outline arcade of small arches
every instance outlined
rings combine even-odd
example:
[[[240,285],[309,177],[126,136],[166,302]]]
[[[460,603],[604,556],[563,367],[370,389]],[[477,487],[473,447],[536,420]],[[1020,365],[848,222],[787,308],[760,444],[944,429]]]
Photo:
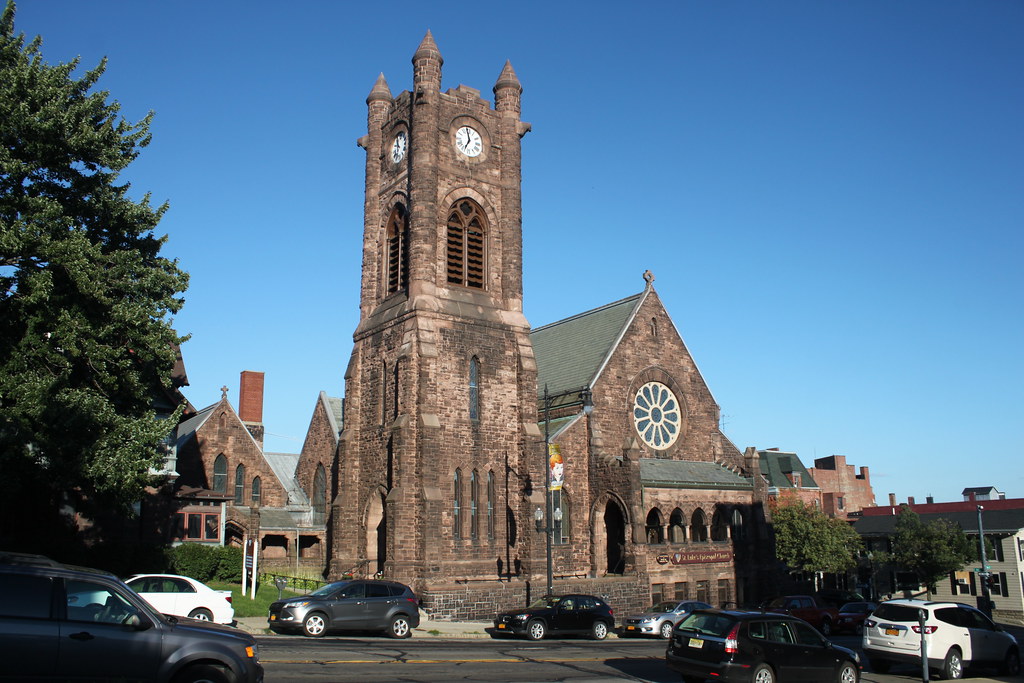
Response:
[[[646,542],[652,545],[670,543],[674,544],[739,540],[746,537],[746,527],[743,512],[737,507],[716,505],[709,524],[708,516],[702,507],[697,507],[688,514],[677,506],[666,516],[660,508],[654,507],[648,511],[645,523]]]

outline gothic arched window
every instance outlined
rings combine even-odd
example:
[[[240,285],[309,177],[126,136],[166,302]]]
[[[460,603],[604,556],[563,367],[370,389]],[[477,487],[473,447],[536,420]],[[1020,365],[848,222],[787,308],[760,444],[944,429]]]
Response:
[[[646,535],[648,544],[660,544],[664,543],[664,533],[662,519],[662,514],[658,508],[652,508],[649,512],[646,519]]]
[[[470,537],[475,540],[478,536],[479,488],[479,477],[476,469],[471,472],[470,487],[471,504],[470,509]]]
[[[727,513],[720,508],[717,507],[712,517],[711,540],[716,541],[724,541],[728,540],[728,532],[729,522]]]
[[[257,476],[253,478],[251,486],[251,502],[252,506],[257,507],[261,504],[261,478]]]
[[[488,472],[487,485],[487,538],[493,540],[495,537],[495,521],[494,517],[495,505],[495,484],[493,471]]]
[[[244,505],[245,475],[245,467],[243,464],[239,464],[236,468],[235,477],[234,504],[239,506]]]
[[[386,263],[387,271],[386,279],[387,285],[387,294],[405,290],[408,284],[408,249],[409,233],[408,214],[403,204],[396,204],[389,217],[386,229],[387,257]]]
[[[219,454],[214,461],[213,476],[213,485],[212,490],[221,493],[226,493],[227,487],[227,459],[223,454]]]
[[[469,416],[471,420],[477,420],[479,417],[479,389],[478,384],[479,366],[479,362],[476,356],[470,358],[469,369]]]
[[[708,538],[706,516],[702,509],[697,508],[691,516],[691,522],[690,537],[693,542],[706,542]]]
[[[453,536],[457,539],[462,539],[462,522],[461,518],[462,496],[462,474],[460,469],[456,469],[454,476],[453,489]]]
[[[485,216],[481,208],[472,200],[465,198],[456,202],[450,210],[447,223],[446,255],[447,259],[447,279],[448,283],[483,289],[484,279],[484,252],[486,228]]]
[[[684,543],[686,539],[685,524],[682,511],[676,507],[671,514],[669,522],[669,540],[673,543]]]
[[[312,506],[315,513],[320,516],[325,515],[327,504],[327,498],[326,475],[325,469],[322,464],[318,464],[314,477],[313,485]]]

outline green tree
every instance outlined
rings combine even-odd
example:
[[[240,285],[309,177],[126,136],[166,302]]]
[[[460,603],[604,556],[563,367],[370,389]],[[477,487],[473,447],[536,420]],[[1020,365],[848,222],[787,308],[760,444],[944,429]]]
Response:
[[[954,523],[945,519],[937,519],[925,524],[909,506],[904,505],[898,514],[892,539],[892,561],[903,570],[914,573],[930,592],[934,592],[937,581],[952,571],[958,570],[975,558],[977,551],[962,529]]]
[[[123,119],[108,92],[94,90],[107,61],[77,77],[78,61],[52,66],[42,61],[40,37],[28,42],[14,31],[15,4],[9,1],[0,16],[0,473],[0,509],[4,514],[0,543],[31,539],[63,519],[56,511],[64,505],[88,515],[98,510],[120,511],[139,499],[152,467],[161,463],[159,444],[168,435],[179,414],[161,418],[153,411],[154,395],[169,384],[177,346],[185,340],[173,331],[170,318],[182,305],[188,276],[174,262],[158,255],[166,239],[152,233],[167,206],[151,207],[148,194],[138,202],[128,196],[129,184],[117,178],[149,142],[152,112],[136,124]]]
[[[862,545],[860,537],[849,524],[842,520],[829,517],[819,510],[806,505],[797,499],[777,503],[772,509],[772,526],[774,530],[777,558],[794,570],[813,572],[840,573],[856,566],[857,554]]]

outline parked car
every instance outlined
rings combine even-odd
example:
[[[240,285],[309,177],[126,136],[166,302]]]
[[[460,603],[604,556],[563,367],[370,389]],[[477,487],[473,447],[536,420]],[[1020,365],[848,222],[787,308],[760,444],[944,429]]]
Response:
[[[562,596],[544,596],[526,608],[504,612],[495,617],[492,635],[524,635],[531,640],[540,640],[548,635],[588,635],[597,640],[603,640],[614,627],[614,611],[603,599],[593,595],[569,594]]]
[[[912,664],[920,670],[922,635],[923,630],[929,669],[938,670],[945,679],[962,679],[966,667],[976,665],[990,665],[998,667],[1004,675],[1016,676],[1020,671],[1020,658],[1018,644],[1015,638],[974,607],[954,602],[936,602],[906,599],[897,599],[881,603],[865,622],[862,649],[873,671],[884,673],[894,664]],[[922,611],[924,618],[923,629],[920,620]]]
[[[310,594],[276,601],[269,606],[268,627],[276,633],[301,633],[310,637],[320,637],[330,632],[349,631],[382,631],[392,638],[409,638],[414,628],[419,625],[419,600],[410,587],[398,582],[383,580],[344,580],[328,584]]]
[[[640,614],[623,619],[623,624],[619,636],[630,636],[653,635],[665,639],[671,637],[672,630],[677,623],[695,609],[706,609],[712,606],[704,602],[687,600],[680,601],[671,600],[657,603]]]
[[[227,626],[193,620],[181,620],[161,614],[114,575],[102,571],[65,565],[41,556],[0,552],[0,660],[3,664],[0,676],[18,680],[130,680],[187,683],[210,681],[225,683],[261,683],[264,677],[254,636]]]
[[[863,634],[863,624],[866,618],[877,608],[877,604],[873,602],[863,601],[845,603],[840,609],[837,620],[834,625],[834,629],[836,633],[852,633],[859,636]]]
[[[835,645],[806,622],[788,615],[764,612],[698,609],[682,620],[674,629],[666,651],[666,664],[680,674],[684,683],[702,683],[707,677],[725,683],[771,683],[795,681],[812,681],[816,683],[857,683],[862,667],[858,654],[852,650]]]
[[[824,603],[838,608],[845,604],[852,602],[863,602],[868,600],[864,596],[856,592],[842,589],[822,589],[814,593],[818,600]]]
[[[234,624],[234,615],[231,590],[215,590],[196,580],[185,576],[162,574],[141,574],[129,577],[125,582],[156,609],[165,614],[185,617],[225,624]]]
[[[809,623],[827,636],[831,634],[833,626],[838,618],[838,610],[834,607],[823,602],[812,596],[806,595],[791,595],[778,597],[766,602],[763,608],[768,611],[792,615]]]

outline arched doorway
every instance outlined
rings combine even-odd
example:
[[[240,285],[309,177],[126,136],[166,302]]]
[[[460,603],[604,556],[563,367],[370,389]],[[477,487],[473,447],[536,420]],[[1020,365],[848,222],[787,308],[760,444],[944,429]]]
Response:
[[[374,491],[369,502],[366,520],[366,542],[367,573],[379,573],[384,571],[384,566],[387,559],[386,549],[387,545],[386,516],[383,493],[379,491]]]
[[[607,574],[623,574],[625,570],[625,520],[622,510],[614,500],[610,500],[606,503],[604,515],[604,523],[606,540]]]

